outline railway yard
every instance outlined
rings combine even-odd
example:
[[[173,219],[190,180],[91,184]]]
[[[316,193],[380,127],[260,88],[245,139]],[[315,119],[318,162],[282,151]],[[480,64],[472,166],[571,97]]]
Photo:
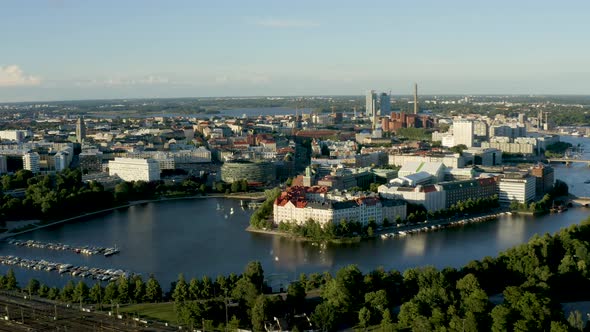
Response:
[[[28,297],[21,293],[12,293],[2,292],[0,296],[0,331],[13,332],[26,331],[30,332],[39,331],[62,331],[66,332],[89,331],[121,332],[134,331],[151,331],[155,332],[176,331],[178,327],[167,326],[161,323],[149,321],[137,318],[120,316],[114,313],[95,311],[86,306],[71,305],[40,299]]]

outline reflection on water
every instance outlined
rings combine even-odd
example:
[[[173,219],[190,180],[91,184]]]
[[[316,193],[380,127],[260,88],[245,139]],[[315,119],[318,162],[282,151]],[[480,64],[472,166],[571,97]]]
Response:
[[[509,246],[515,243],[523,243],[527,241],[526,234],[526,224],[524,216],[513,216],[503,221],[506,227],[498,227],[496,236],[501,246]]]
[[[422,256],[426,250],[426,246],[427,236],[411,236],[405,240],[404,251],[404,257],[415,256]]]

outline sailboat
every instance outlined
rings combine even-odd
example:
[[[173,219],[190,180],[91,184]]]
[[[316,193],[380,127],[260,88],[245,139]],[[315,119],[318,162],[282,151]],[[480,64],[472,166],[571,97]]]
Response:
[[[233,215],[234,214],[234,210],[233,206],[230,210],[230,215]]]
[[[219,203],[217,203],[217,210],[222,210],[222,209]]]

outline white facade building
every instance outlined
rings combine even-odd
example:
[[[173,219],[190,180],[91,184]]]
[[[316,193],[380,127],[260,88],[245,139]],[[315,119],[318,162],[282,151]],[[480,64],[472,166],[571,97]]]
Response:
[[[1,131],[0,132],[0,139],[2,140],[6,140],[18,142],[20,143],[24,141],[29,131],[25,130],[3,130]]]
[[[319,192],[313,190],[323,187],[291,187],[277,198],[273,206],[273,217],[276,224],[283,222],[302,224],[311,219],[323,225],[330,223],[338,223],[344,220],[351,222],[358,222],[366,226],[371,220],[380,225],[386,217],[390,221],[394,221],[399,216],[403,221],[406,217],[407,205],[404,201],[384,199],[376,196],[359,196],[354,198],[343,200],[345,195],[339,194],[335,196],[323,190]]]
[[[40,170],[40,157],[38,153],[36,152],[28,152],[23,155],[23,168],[30,171],[34,173],[38,173]]]
[[[109,176],[118,176],[125,181],[145,181],[147,182],[160,180],[160,169],[158,161],[151,159],[120,158],[119,158],[115,158],[115,160],[109,162]]]
[[[415,187],[403,187],[392,185],[382,185],[378,187],[378,191],[381,196],[385,198],[396,199],[403,199],[411,203],[423,205],[428,211],[437,211],[446,208],[446,195],[442,186],[438,185],[429,185],[423,186],[419,185]]]
[[[536,178],[526,175],[513,178],[505,176],[499,180],[498,192],[499,202],[508,204],[513,201],[517,201],[520,203],[527,203],[535,199],[536,182]]]
[[[389,154],[388,161],[389,165],[402,166],[408,162],[438,162],[442,163],[447,167],[460,168],[465,166],[465,161],[463,157],[459,154],[451,154],[429,155],[425,155],[411,154],[413,155],[405,154]]]
[[[473,147],[474,139],[474,125],[473,121],[469,120],[465,120],[461,119],[462,120],[455,120],[453,123],[453,130],[454,144],[456,145],[465,144],[468,148]]]

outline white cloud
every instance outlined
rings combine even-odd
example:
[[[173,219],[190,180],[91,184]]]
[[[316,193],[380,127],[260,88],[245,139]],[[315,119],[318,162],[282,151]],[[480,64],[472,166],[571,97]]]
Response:
[[[272,78],[266,75],[258,74],[233,74],[231,75],[226,75],[216,76],[214,79],[214,83],[217,85],[224,85],[240,83],[244,84],[259,85],[270,83],[272,80]]]
[[[75,82],[75,86],[127,86],[150,85],[157,85],[168,84],[173,83],[166,77],[151,75],[143,77],[137,77],[133,78],[129,77],[115,77],[103,79],[81,80]]]
[[[22,86],[39,85],[41,81],[39,77],[29,75],[25,75],[18,65],[9,65],[7,66],[0,66],[0,85],[5,87],[10,86]]]
[[[319,23],[312,21],[308,20],[292,19],[268,18],[259,18],[261,19],[256,19],[249,21],[253,24],[264,27],[275,28],[309,28],[318,27]]]

